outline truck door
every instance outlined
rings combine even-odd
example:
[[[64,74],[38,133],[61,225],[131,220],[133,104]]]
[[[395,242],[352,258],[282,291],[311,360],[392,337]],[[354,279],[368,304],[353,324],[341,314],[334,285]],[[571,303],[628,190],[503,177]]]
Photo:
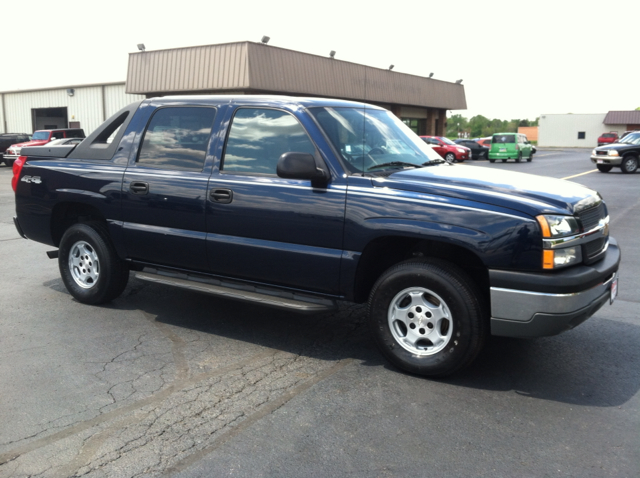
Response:
[[[152,115],[135,152],[135,161],[130,163],[124,175],[122,195],[123,226],[128,257],[140,261],[202,271],[207,271],[205,206],[207,194],[207,184],[211,169],[212,158],[208,154],[211,133],[217,109],[211,107],[183,106],[158,108]]]
[[[325,187],[313,187],[308,180],[283,179],[276,175],[276,166],[280,155],[287,152],[317,153],[315,145],[298,119],[289,112],[265,107],[242,107],[235,110],[224,149],[220,154],[221,161],[214,167],[209,186],[207,222],[207,249],[211,271],[219,275],[331,294],[339,294],[339,279],[345,204],[346,186],[336,183],[337,177]]]

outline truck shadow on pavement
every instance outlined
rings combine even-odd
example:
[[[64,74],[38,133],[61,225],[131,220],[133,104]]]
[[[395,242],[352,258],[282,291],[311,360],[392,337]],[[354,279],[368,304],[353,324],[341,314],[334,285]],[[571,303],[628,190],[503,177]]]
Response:
[[[510,392],[532,398],[585,406],[608,407],[620,406],[635,396],[640,388],[640,354],[636,345],[640,342],[640,327],[599,318],[595,316],[577,328],[557,336],[532,340],[489,337],[484,349],[471,366],[453,376],[432,381],[462,387],[489,391]],[[378,352],[369,334],[366,321],[366,306],[341,303],[337,311],[305,315],[219,298],[162,285],[150,285],[133,278],[122,297],[104,307],[119,310],[140,310],[158,323],[173,327],[176,333],[197,333],[198,347],[209,340],[213,343],[206,353],[215,355],[221,340],[230,339],[239,347],[267,348],[324,361],[356,360],[368,367],[383,367],[401,376],[424,380],[420,377],[412,377],[389,364]],[[45,284],[55,290],[67,293],[59,279]]]

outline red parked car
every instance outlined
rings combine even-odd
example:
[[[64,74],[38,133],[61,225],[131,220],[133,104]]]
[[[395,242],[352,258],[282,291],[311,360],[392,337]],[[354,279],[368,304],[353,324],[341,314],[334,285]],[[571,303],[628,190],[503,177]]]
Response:
[[[34,132],[30,140],[22,143],[12,144],[6,151],[4,155],[4,161],[7,166],[12,166],[14,161],[19,157],[22,147],[39,146],[46,144],[55,139],[68,138],[86,138],[83,129],[76,128],[76,129],[39,130]]]
[[[597,145],[599,146],[607,144],[611,144],[617,142],[618,140],[618,136],[617,132],[610,132],[608,133],[604,133],[600,136],[598,137],[597,141]]]
[[[419,137],[428,144],[446,161],[451,163],[456,162],[461,162],[467,159],[471,159],[471,150],[468,148],[457,144],[445,137],[437,136],[421,136]]]

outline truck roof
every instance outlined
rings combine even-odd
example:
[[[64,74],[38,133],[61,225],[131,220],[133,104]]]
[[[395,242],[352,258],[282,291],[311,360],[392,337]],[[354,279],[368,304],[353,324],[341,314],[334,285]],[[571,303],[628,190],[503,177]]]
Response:
[[[263,104],[266,102],[273,106],[290,106],[294,105],[306,107],[361,107],[365,106],[368,108],[383,109],[374,105],[358,102],[345,100],[322,98],[285,96],[279,95],[181,95],[177,96],[170,96],[150,98],[144,101],[144,103],[155,104],[161,103],[162,104],[180,103],[185,104],[208,104],[213,105],[242,103],[240,104]]]

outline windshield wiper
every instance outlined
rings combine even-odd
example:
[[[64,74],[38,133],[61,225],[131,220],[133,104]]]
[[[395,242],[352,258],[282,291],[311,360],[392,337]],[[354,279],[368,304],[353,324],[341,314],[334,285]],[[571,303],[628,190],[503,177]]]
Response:
[[[421,165],[413,163],[398,161],[391,161],[393,162],[388,162],[375,165],[368,168],[367,171],[380,168],[392,166],[406,166],[415,168],[419,168],[422,166]]]
[[[447,163],[447,161],[440,159],[435,159],[426,162],[421,165],[424,166],[428,166]]]

